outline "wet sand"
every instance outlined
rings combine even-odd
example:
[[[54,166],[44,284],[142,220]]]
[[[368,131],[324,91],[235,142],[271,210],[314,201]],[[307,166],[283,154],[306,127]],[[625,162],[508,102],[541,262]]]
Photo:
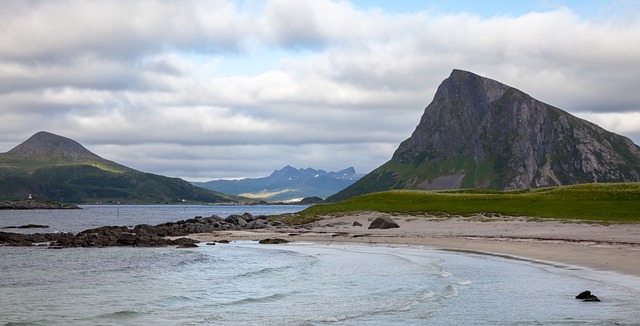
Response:
[[[359,243],[421,246],[439,249],[468,251],[504,255],[537,261],[552,262],[562,265],[587,267],[595,270],[610,271],[640,277],[640,224],[614,224],[608,225],[573,221],[519,217],[498,217],[478,215],[469,217],[403,216],[391,216],[379,213],[364,213],[357,215],[334,217],[328,216],[316,223],[302,227],[271,228],[247,231],[224,231],[191,235],[191,237],[204,242],[223,240],[257,240],[276,237],[292,241],[333,242],[355,242]],[[401,227],[392,229],[367,229],[374,217],[392,217]],[[362,223],[362,226],[353,226],[354,222]]]

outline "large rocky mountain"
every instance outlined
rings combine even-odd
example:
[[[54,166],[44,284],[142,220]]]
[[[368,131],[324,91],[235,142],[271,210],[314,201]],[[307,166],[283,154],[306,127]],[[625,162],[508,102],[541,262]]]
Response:
[[[328,172],[324,170],[311,168],[299,169],[289,166],[283,168],[275,171],[266,177],[258,178],[250,178],[235,180],[214,180],[202,183],[193,183],[196,185],[205,188],[225,193],[244,196],[263,200],[278,201],[284,201],[304,198],[307,197],[318,197],[325,198],[336,193],[357,181],[364,175],[357,173],[353,167],[335,172]]]
[[[392,189],[448,189],[469,188],[492,189],[526,189],[540,187],[599,182],[631,182],[640,181],[640,148],[627,138],[605,130],[594,124],[574,116],[553,106],[539,101],[519,90],[490,79],[463,70],[455,70],[439,86],[433,100],[427,107],[418,125],[410,138],[402,142],[389,161],[343,191],[327,199],[333,202],[361,194]]]
[[[138,171],[105,159],[91,152],[74,140],[47,132],[39,132],[6,153],[0,153],[0,198],[5,199],[27,198],[30,194],[35,197],[75,203],[115,202],[128,203],[168,203],[182,201],[214,203],[232,202],[234,198],[195,186],[181,179],[162,176]]]

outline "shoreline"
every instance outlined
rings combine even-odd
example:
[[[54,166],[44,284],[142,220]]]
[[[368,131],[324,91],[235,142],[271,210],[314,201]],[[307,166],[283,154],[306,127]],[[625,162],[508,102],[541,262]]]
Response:
[[[577,266],[595,271],[613,272],[640,279],[640,224],[588,224],[583,221],[568,222],[564,220],[544,219],[520,217],[491,217],[476,215],[471,217],[395,216],[379,213],[361,213],[363,214],[335,217],[326,216],[322,220],[303,227],[290,227],[235,231],[218,231],[210,233],[190,234],[190,238],[204,242],[213,242],[223,240],[259,240],[269,238],[281,238],[292,242],[349,243],[420,246],[435,249],[493,255],[570,268]],[[401,228],[389,229],[366,229],[375,217],[391,217],[399,224]],[[353,226],[354,222],[362,223],[362,226]]]

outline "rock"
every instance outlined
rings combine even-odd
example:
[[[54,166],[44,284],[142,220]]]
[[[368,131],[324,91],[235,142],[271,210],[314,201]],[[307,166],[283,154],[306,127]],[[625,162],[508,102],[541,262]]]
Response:
[[[55,201],[36,199],[27,199],[25,200],[18,200],[6,201],[0,202],[0,209],[17,210],[43,209],[82,209],[76,205],[72,204],[63,204]]]
[[[399,228],[399,226],[393,219],[386,217],[378,217],[372,222],[368,228],[369,229],[382,229]]]
[[[216,243],[214,242],[209,242],[205,244],[209,246],[212,245],[216,245]]]
[[[597,297],[595,295],[591,295],[590,297],[583,300],[585,302],[600,302],[601,300]]]
[[[84,230],[77,235],[92,234],[115,235],[125,232],[129,232],[131,230],[127,227],[123,226],[105,226],[101,227]]]
[[[157,235],[157,228],[147,224],[142,224],[135,226],[133,230],[133,233],[139,234]]]
[[[282,223],[284,222],[274,220],[274,221],[269,222],[271,226],[277,227],[281,227],[285,225],[285,223]]]
[[[24,229],[41,228],[49,228],[49,226],[47,225],[29,224],[25,225],[17,226],[8,226],[3,228],[6,229]]]
[[[248,229],[262,229],[267,227],[268,225],[268,221],[264,219],[255,219],[247,224],[246,227]]]
[[[353,226],[363,226],[360,222],[356,221],[354,221],[352,225]]]
[[[240,215],[229,215],[225,220],[225,222],[242,227],[244,227],[247,225],[247,221]]]
[[[251,213],[245,212],[246,213],[242,214],[243,219],[247,222],[252,222],[255,218]]]
[[[25,235],[13,233],[4,232],[0,232],[0,244],[12,246],[32,246],[32,242],[27,239]]]
[[[176,247],[178,248],[197,248],[198,246],[197,244],[193,243],[184,243],[186,244],[181,244]]]
[[[223,218],[217,215],[213,214],[214,215],[211,215],[208,219],[212,221],[213,222],[219,222],[224,220]]]
[[[583,291],[574,298],[579,299],[580,299],[586,302],[600,302],[601,300],[594,295],[589,291]]]
[[[179,238],[172,241],[174,245],[176,245],[180,248],[193,248],[198,247],[197,244],[199,241],[193,239],[187,238]]]
[[[254,216],[248,212],[241,215],[231,215],[224,220],[218,216],[205,217],[197,216],[191,219],[165,223],[153,226],[146,224],[141,224],[131,228],[124,226],[105,226],[86,230],[74,235],[70,233],[23,234],[0,232],[0,245],[13,246],[29,246],[40,243],[47,243],[51,246],[62,247],[97,247],[120,246],[155,247],[181,245],[189,241],[196,243],[191,240],[171,240],[166,237],[179,237],[197,233],[205,233],[224,230],[260,229],[284,224],[277,221],[269,221],[266,216]],[[230,243],[224,240],[219,243]]]
[[[192,220],[196,223],[205,224],[209,223],[208,222],[208,221],[202,217],[200,216],[196,217]]]
[[[582,292],[575,297],[577,299],[585,299],[591,296],[592,295],[590,291],[584,291]]]
[[[117,239],[118,244],[121,244],[127,246],[133,246],[136,241],[137,237],[136,234],[126,232],[128,233],[123,233],[118,236],[118,241]]]
[[[266,238],[268,239],[263,239],[258,242],[261,244],[282,244],[289,243],[289,241],[281,238]]]
[[[218,240],[217,243],[228,244],[231,242],[228,240]]]

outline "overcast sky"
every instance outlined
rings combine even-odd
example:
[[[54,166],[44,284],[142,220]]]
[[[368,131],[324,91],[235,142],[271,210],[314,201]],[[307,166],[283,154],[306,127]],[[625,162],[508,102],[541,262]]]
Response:
[[[354,166],[358,172],[368,172],[387,161],[402,140],[409,138],[439,84],[455,68],[472,71],[523,90],[530,95],[640,143],[640,1],[337,1],[324,0],[90,1],[78,0],[14,1],[0,1],[0,152],[6,152],[41,129],[72,138],[98,155],[136,169],[194,181],[265,176],[286,165],[332,170]]]

